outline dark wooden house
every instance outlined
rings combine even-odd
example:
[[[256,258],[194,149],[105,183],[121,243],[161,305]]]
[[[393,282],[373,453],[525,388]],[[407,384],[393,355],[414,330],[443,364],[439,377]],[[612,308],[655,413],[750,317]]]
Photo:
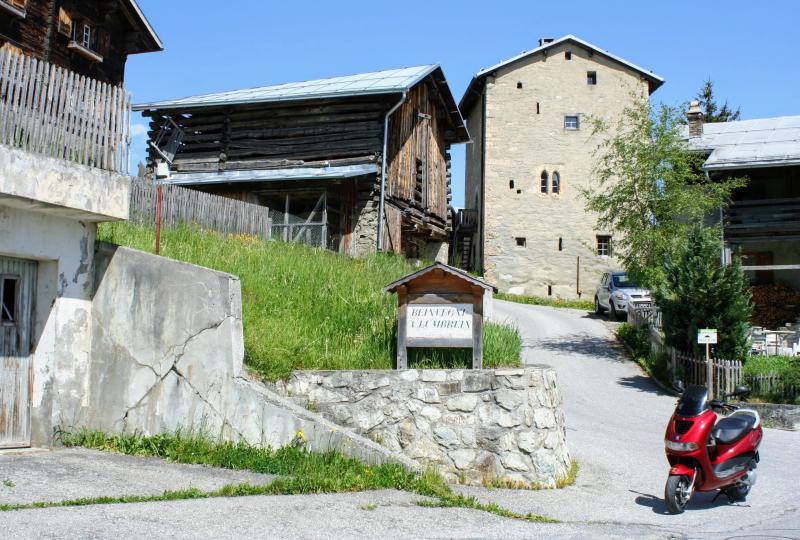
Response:
[[[125,65],[128,55],[163,50],[162,43],[140,9],[135,0],[0,0],[0,46],[38,58],[90,78],[114,85],[123,84]]]
[[[431,65],[242,90],[134,106],[151,120],[149,166],[158,169],[167,182],[269,206],[273,236],[291,241],[301,240],[353,255],[362,255],[376,250],[392,251],[414,257],[445,259],[451,229],[448,211],[450,199],[450,145],[468,141],[467,129],[439,65]]]

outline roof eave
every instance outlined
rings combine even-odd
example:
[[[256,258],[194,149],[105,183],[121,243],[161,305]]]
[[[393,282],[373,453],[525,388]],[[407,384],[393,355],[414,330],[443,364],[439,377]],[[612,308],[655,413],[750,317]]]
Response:
[[[153,27],[135,0],[126,0],[126,2],[130,8],[133,14],[138,20],[143,30],[144,30],[143,35],[148,42],[149,40],[149,48],[137,51],[132,54],[163,51],[164,47],[163,43]]]

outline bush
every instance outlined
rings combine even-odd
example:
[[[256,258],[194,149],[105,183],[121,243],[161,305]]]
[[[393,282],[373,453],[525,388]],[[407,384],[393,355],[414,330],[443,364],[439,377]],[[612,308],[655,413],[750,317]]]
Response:
[[[665,334],[667,343],[679,350],[689,350],[699,354],[703,353],[696,342],[698,329],[718,328],[719,343],[714,347],[715,358],[743,359],[748,350],[748,325],[752,311],[748,284],[737,257],[730,266],[721,265],[720,256],[722,246],[717,229],[698,226],[691,229],[685,245],[667,260],[665,280],[655,293],[656,303],[661,307]]]
[[[670,384],[670,375],[667,361],[665,355],[654,353],[651,348],[649,337],[649,329],[647,326],[635,327],[628,323],[622,323],[617,330],[617,334],[619,339],[630,347],[635,361],[650,375],[664,384]]]

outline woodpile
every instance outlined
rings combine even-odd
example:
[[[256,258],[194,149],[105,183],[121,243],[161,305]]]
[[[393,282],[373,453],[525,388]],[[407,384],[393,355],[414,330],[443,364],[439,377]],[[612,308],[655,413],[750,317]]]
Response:
[[[762,285],[753,285],[751,288],[754,307],[752,319],[753,326],[761,326],[768,329],[776,329],[788,323],[794,323],[800,316],[800,292],[783,281],[770,284]]]

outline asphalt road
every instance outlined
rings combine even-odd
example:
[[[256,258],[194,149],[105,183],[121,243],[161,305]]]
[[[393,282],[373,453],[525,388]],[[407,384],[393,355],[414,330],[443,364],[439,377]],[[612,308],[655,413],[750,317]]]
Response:
[[[663,444],[664,431],[677,399],[661,391],[628,356],[614,338],[610,324],[585,312],[495,301],[495,318],[515,323],[523,335],[524,362],[550,364],[557,370],[566,414],[568,446],[581,467],[577,485],[566,489],[536,492],[470,489],[466,491],[516,510],[549,515],[569,522],[646,525],[653,530],[695,536],[743,538],[751,534],[767,534],[773,537],[800,538],[800,498],[797,493],[800,470],[800,432],[767,429],[761,447],[758,482],[745,504],[729,505],[723,496],[712,503],[713,494],[696,493],[684,514],[677,516],[668,515],[663,504],[663,492],[668,470]]]
[[[800,465],[800,433],[766,430],[758,481],[746,504],[732,505],[708,495],[696,495],[686,512],[678,517],[665,514],[662,498],[668,467],[663,451],[663,432],[676,399],[659,391],[613,340],[609,324],[581,312],[497,302],[495,308],[496,316],[516,323],[524,337],[526,363],[547,363],[557,368],[566,413],[568,445],[582,467],[576,485],[560,490],[527,491],[461,488],[481,499],[522,512],[543,514],[564,520],[559,524],[537,524],[498,517],[484,512],[455,508],[423,508],[414,504],[421,496],[394,491],[342,494],[225,498],[134,504],[101,505],[0,512],[0,538],[217,538],[486,538],[509,539],[538,538],[800,538],[800,517],[797,494]],[[74,469],[65,470],[56,463],[41,464],[42,474],[64,479],[64,495],[111,490],[106,495],[121,495],[128,491],[184,487],[182,477],[194,485],[230,481],[230,471],[183,469],[169,463],[161,474],[157,465],[145,459],[140,472],[134,458],[120,466],[131,468],[129,475],[120,475],[119,465],[110,466],[109,480],[103,489],[102,458],[84,471],[79,466],[81,455],[52,453],[52,459],[67,457]],[[36,477],[37,464],[46,456],[27,461],[21,480],[30,479],[35,485],[14,487],[21,500],[29,500],[33,491],[47,488]],[[126,486],[125,477],[138,479]],[[87,460],[97,457],[88,450]]]

